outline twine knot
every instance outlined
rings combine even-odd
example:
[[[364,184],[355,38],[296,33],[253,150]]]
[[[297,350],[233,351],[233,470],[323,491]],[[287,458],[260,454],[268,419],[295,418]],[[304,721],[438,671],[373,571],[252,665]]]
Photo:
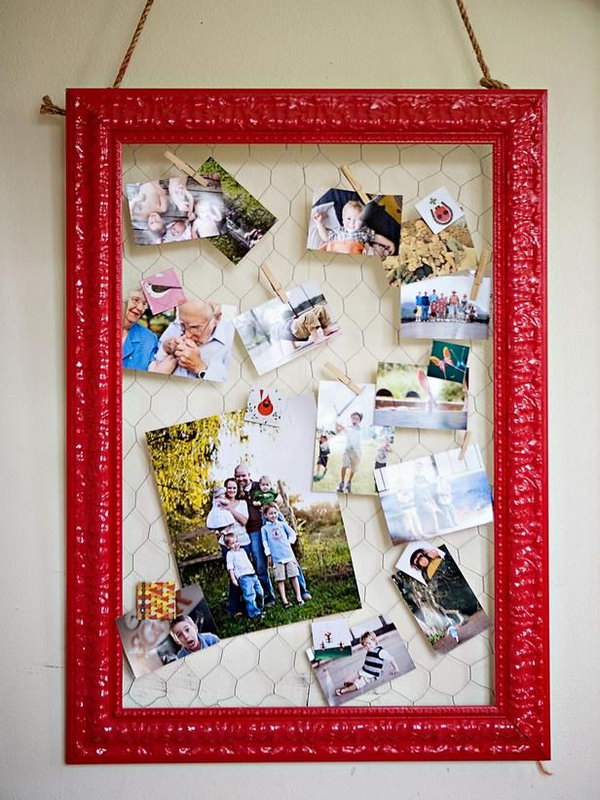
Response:
[[[44,115],[60,115],[65,116],[65,109],[58,106],[54,103],[48,95],[45,95],[42,99],[42,101],[39,114]]]

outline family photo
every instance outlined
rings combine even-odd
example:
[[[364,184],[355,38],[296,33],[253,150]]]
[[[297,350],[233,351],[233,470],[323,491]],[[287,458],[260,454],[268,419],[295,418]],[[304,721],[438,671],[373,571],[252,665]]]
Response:
[[[468,405],[468,393],[466,384],[427,376],[425,367],[406,365],[389,362],[379,362],[377,371],[375,401],[374,424],[380,426],[410,428],[467,430]]]
[[[378,494],[373,477],[373,470],[387,465],[394,438],[393,428],[373,426],[373,419],[375,400],[375,384],[358,384],[362,391],[358,396],[340,381],[319,381],[314,464],[313,475],[313,491],[330,492],[335,491],[347,494],[364,495]]]
[[[331,338],[341,333],[337,321],[320,288],[314,282],[308,282],[286,291],[288,302],[284,303],[278,296],[236,317],[234,321],[237,330],[258,374],[262,375],[291,360],[309,350],[325,343]]]
[[[181,580],[201,583],[223,637],[359,608],[360,603],[351,556],[336,495],[316,495],[310,491],[311,443],[302,432],[315,426],[315,408],[312,396],[290,398],[280,428],[262,426],[244,421],[244,410],[148,432],[146,436],[156,481]]]
[[[396,286],[423,280],[427,278],[454,273],[476,268],[479,260],[465,219],[460,219],[438,233],[433,233],[423,219],[416,219],[402,222],[401,238],[398,254],[383,260],[383,268],[389,284]]]
[[[394,195],[373,195],[368,203],[364,203],[356,192],[337,189],[322,190],[315,195],[311,209],[308,232],[307,249],[354,255],[370,255],[382,257],[397,255],[400,242],[400,231],[402,215],[402,197]]]
[[[219,643],[220,637],[208,604],[200,585],[190,584],[175,593],[175,615],[170,619],[139,619],[134,612],[126,613],[117,619],[116,623],[125,656],[135,677],[137,678],[152,672],[171,662]]]
[[[235,331],[233,319],[235,312],[234,306],[222,305],[206,300],[188,300],[174,308],[153,315],[142,288],[133,288],[123,300],[122,344],[122,368],[172,375],[178,377],[218,382],[224,382],[228,377]]]
[[[276,223],[276,218],[220,165],[210,157],[200,167],[197,180],[186,175],[125,185],[135,245],[157,245],[206,238],[232,262],[237,263],[267,232]]]
[[[316,657],[313,648],[306,651],[316,678],[329,705],[335,707],[341,705],[415,669],[414,663],[394,624],[388,616],[381,615],[351,627],[350,655],[346,657],[321,659]]]
[[[429,456],[403,462],[375,471],[375,478],[390,537],[393,545],[451,533],[493,522],[493,514],[491,490],[479,447],[471,444],[465,451],[464,458],[460,458],[460,449],[456,448]]]
[[[425,339],[435,337],[456,340],[478,340],[488,338],[489,334],[491,287],[491,278],[483,278],[476,301],[470,298],[474,278],[468,274],[448,277],[440,277],[402,286],[400,291],[401,305],[401,337],[406,338]]]
[[[433,649],[439,654],[446,653],[490,627],[490,621],[445,545],[434,547],[426,542],[417,542],[406,546],[396,566],[397,571],[393,578],[410,610]]]

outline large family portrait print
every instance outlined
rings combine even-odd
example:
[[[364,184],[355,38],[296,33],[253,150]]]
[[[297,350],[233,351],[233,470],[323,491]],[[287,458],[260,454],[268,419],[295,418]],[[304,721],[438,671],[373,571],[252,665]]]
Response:
[[[341,332],[333,312],[320,288],[312,281],[286,291],[288,302],[284,303],[278,296],[238,316],[235,320],[235,326],[258,374],[261,375],[295,358],[308,350],[323,344]]]
[[[402,197],[395,195],[371,195],[368,203],[364,203],[356,192],[337,189],[320,190],[313,199],[308,232],[307,249],[352,255],[370,255],[382,258],[397,255],[399,246],[402,211]]]
[[[276,218],[217,162],[210,157],[198,169],[198,181],[186,175],[125,185],[134,241],[137,245],[157,245],[206,238],[230,260],[236,265],[276,222]]]
[[[406,546],[396,566],[397,570],[393,578],[409,608],[433,649],[439,654],[446,653],[490,627],[490,621],[450,553],[446,545],[434,546],[426,542],[416,542]]]
[[[453,381],[427,376],[425,367],[399,364],[391,362],[379,362],[377,370],[374,421],[374,425],[408,428],[466,430],[468,413],[468,393],[466,384],[460,384]]]
[[[422,458],[405,461],[375,471],[375,478],[392,544],[397,544],[451,533],[492,522],[493,518],[491,491],[481,453],[477,444],[466,448],[462,459],[460,449],[453,449]]]
[[[234,306],[222,305],[208,300],[196,299],[187,300],[176,307],[153,315],[150,311],[148,301],[141,288],[132,288],[123,299],[122,344],[122,364],[123,368],[207,381],[222,382],[228,378],[235,330],[233,319],[235,312]]]
[[[478,258],[469,229],[465,220],[461,218],[437,234],[432,231],[423,219],[407,220],[402,223],[401,239],[398,255],[385,258],[383,262],[383,268],[389,284],[394,286],[477,268]]]
[[[336,495],[317,495],[310,490],[312,442],[305,432],[315,428],[315,405],[311,395],[289,398],[279,429],[244,421],[244,410],[148,432],[146,436],[156,481],[181,580],[201,584],[222,637],[359,608],[360,603],[350,551]]]

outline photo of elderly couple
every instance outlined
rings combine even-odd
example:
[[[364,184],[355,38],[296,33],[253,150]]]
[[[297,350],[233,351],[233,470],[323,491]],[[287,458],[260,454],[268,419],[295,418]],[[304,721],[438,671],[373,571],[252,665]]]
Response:
[[[276,223],[276,218],[220,165],[213,159],[209,157],[198,170],[198,181],[184,175],[158,180],[126,184],[125,188],[127,196],[134,241],[137,245],[157,245],[206,238],[232,262],[236,265],[243,257],[267,232]]]
[[[148,432],[146,436],[156,482],[181,580],[201,584],[222,638],[361,607],[349,547],[336,495],[315,495],[310,488],[312,440],[304,431],[314,429],[316,412],[313,396],[290,397],[279,429],[244,421],[245,409]]]
[[[164,310],[157,314],[152,314],[142,288],[137,287],[128,292],[123,304],[122,343],[122,368],[217,382],[225,381],[228,376],[235,329],[233,322],[236,307],[199,299],[187,300],[175,308]]]

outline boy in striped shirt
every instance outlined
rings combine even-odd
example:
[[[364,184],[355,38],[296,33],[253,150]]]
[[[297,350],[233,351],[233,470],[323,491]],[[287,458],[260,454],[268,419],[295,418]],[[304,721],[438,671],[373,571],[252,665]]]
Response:
[[[390,664],[393,675],[399,675],[399,670],[397,662],[383,646],[379,645],[375,632],[367,631],[360,638],[360,643],[367,651],[362,667],[351,681],[345,681],[342,687],[336,689],[335,694],[339,696],[364,689],[368,684],[378,682],[381,678],[386,662]]]

